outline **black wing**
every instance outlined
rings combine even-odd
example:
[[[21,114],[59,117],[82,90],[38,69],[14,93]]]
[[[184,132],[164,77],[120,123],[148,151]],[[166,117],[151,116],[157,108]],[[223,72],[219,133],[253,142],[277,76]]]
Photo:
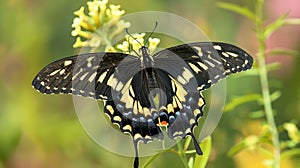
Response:
[[[185,44],[169,48],[161,51],[153,55],[157,68],[161,68],[173,73],[178,81],[183,84],[189,84],[190,79],[186,79],[184,73],[184,67],[192,71],[198,85],[198,90],[201,91],[206,89],[217,82],[221,79],[230,74],[235,73],[246,70],[251,68],[253,63],[253,59],[250,55],[240,48],[236,46],[229,44],[217,42],[197,42],[195,43]]]
[[[126,67],[130,72],[130,69],[135,67],[135,65],[138,65],[137,57],[125,54],[119,53],[89,53],[65,58],[51,63],[42,69],[33,80],[32,85],[35,89],[42,93],[49,94],[70,94],[79,95],[85,97],[93,97],[91,98],[106,100],[111,98],[111,90],[117,86],[114,80],[113,75],[117,67]]]

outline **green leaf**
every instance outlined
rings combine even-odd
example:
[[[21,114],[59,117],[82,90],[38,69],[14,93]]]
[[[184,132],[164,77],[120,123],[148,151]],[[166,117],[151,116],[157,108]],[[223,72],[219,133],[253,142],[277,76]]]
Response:
[[[284,26],[285,24],[285,20],[287,16],[287,14],[284,14],[282,15],[274,22],[270,24],[266,27],[264,32],[265,38],[267,38],[277,30]]]
[[[252,147],[256,145],[260,140],[261,139],[257,136],[251,135],[253,136],[249,136],[244,139],[243,140],[243,141],[235,145],[231,148],[227,154],[227,155],[231,157],[235,155],[241,151],[249,147]]]
[[[275,101],[280,98],[281,94],[281,91],[277,91],[273,92],[270,96],[272,102]]]
[[[300,149],[298,148],[294,148],[296,149],[292,149],[284,151],[281,153],[281,158],[282,160],[290,158],[293,156],[300,156]]]
[[[228,151],[227,155],[230,157],[231,157],[235,155],[241,151],[247,148],[247,146],[242,142],[240,143],[239,143],[235,145]]]
[[[212,145],[212,141],[210,135],[204,142],[200,144],[201,148],[203,151],[203,155],[197,155],[196,153],[195,157],[194,168],[205,168],[209,158],[211,151]]]
[[[161,152],[158,153],[150,157],[142,167],[145,168],[147,168],[150,164],[152,162],[161,154],[163,153]]]
[[[262,110],[257,110],[259,111],[254,111],[250,113],[249,112],[249,117],[252,118],[261,118],[265,116],[265,112]]]
[[[246,17],[247,18],[253,21],[257,20],[256,19],[255,15],[252,11],[245,7],[239,6],[231,3],[219,2],[217,4],[218,7],[234,12]]]
[[[232,110],[238,106],[247,102],[256,101],[260,99],[261,99],[261,95],[259,94],[249,94],[247,95],[236,98],[235,97],[232,101],[225,105],[224,112],[227,112]]]
[[[195,158],[191,157],[190,158],[188,162],[188,166],[189,168],[193,168],[194,166],[193,167],[194,159]]]
[[[298,51],[289,49],[277,48],[270,50],[267,52],[265,53],[270,56],[277,55],[283,55],[294,56],[299,57],[300,55],[300,53]]]
[[[267,64],[266,68],[268,72],[275,70],[281,69],[280,68],[280,63],[279,62],[275,62],[273,63]]]
[[[186,139],[184,146],[183,150],[184,149],[185,152],[187,150],[189,146],[192,139],[189,135]]]

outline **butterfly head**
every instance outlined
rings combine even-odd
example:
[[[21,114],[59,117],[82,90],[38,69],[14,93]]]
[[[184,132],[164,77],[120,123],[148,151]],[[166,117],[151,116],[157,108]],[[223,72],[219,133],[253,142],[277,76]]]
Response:
[[[141,61],[142,67],[146,68],[147,67],[153,67],[153,65],[154,61],[152,57],[150,56],[148,47],[144,46],[142,46],[139,50],[141,54]]]

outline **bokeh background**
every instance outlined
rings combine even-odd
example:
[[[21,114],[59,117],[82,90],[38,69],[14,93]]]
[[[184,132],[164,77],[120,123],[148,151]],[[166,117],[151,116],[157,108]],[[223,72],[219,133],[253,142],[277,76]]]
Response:
[[[75,40],[71,35],[71,25],[74,17],[73,12],[86,5],[86,0],[65,1],[35,0],[15,0],[5,1],[1,0],[0,5],[0,168],[52,168],[56,167],[69,168],[96,167],[131,167],[134,159],[117,155],[105,150],[93,142],[83,130],[77,118],[71,96],[65,95],[42,95],[32,89],[31,82],[36,73],[49,62],[74,54],[73,44]],[[257,42],[254,31],[255,27],[249,20],[236,14],[217,7],[216,0],[192,0],[188,1],[178,0],[146,0],[142,1],[134,0],[111,0],[112,4],[120,4],[127,13],[141,11],[154,10],[174,13],[190,20],[196,24],[214,41],[222,41],[238,45],[254,56],[257,51]],[[262,130],[262,125],[265,121],[264,117],[258,118],[251,117],[251,112],[263,108],[256,103],[247,103],[228,112],[224,113],[218,127],[212,136],[213,149],[207,167],[217,168],[222,167],[266,167],[263,162],[266,157],[263,153],[255,150],[245,150],[230,158],[227,153],[233,145],[241,141],[243,137],[259,134]],[[281,66],[279,70],[273,71],[270,76],[270,82],[271,88],[280,88],[282,94],[280,98],[273,103],[276,114],[276,123],[279,125],[285,122],[292,121],[296,123],[300,123],[300,80],[299,76],[300,66],[300,58],[281,55],[268,58],[269,62],[280,62]],[[300,0],[266,0],[264,13],[267,24],[286,12],[290,18],[300,18]],[[227,102],[240,95],[260,92],[260,85],[258,77],[249,76],[243,77],[234,77],[227,78]],[[300,50],[300,26],[288,26],[276,32],[268,41],[268,48],[279,47]],[[184,167],[175,154],[164,153],[153,162],[149,167]],[[231,2],[254,9],[255,1],[251,0],[228,0],[225,2]],[[297,167],[299,158],[292,158],[283,162],[283,167]],[[148,158],[142,158],[141,163],[145,162]]]

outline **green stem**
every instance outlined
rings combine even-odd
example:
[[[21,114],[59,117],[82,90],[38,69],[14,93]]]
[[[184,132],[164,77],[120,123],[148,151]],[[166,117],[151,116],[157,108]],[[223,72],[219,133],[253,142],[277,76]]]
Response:
[[[182,141],[181,141],[177,143],[178,150],[178,154],[181,159],[183,163],[185,168],[189,168],[188,163],[188,162],[185,152],[183,148]]]
[[[263,99],[265,114],[266,112],[266,117],[268,124],[270,127],[270,129],[272,137],[272,141],[274,148],[273,152],[274,158],[274,168],[280,168],[280,147],[278,134],[275,121],[274,118],[274,114],[272,108],[271,99],[270,95],[268,79],[268,75],[265,56],[266,44],[266,38],[264,34],[263,17],[263,13],[262,15],[264,0],[258,0],[258,4],[256,10],[256,15],[257,33],[257,37],[259,41],[259,50],[257,55],[258,59],[259,70],[260,76],[261,86]]]

